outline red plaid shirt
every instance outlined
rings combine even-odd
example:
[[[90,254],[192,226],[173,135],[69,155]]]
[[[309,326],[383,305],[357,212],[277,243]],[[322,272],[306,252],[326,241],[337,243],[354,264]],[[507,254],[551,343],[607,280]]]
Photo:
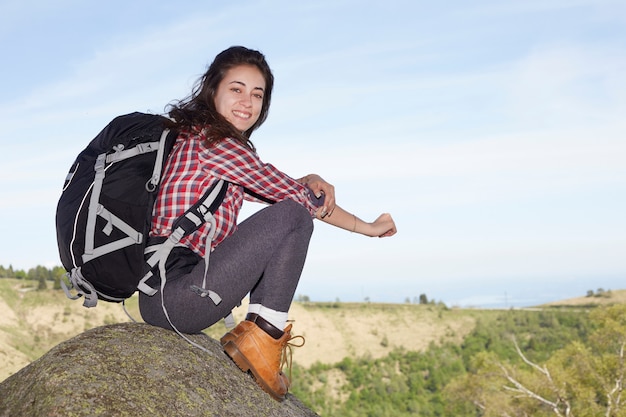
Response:
[[[254,193],[261,197],[275,202],[287,199],[295,200],[307,208],[313,217],[317,208],[309,196],[309,189],[273,166],[262,162],[257,154],[233,139],[225,139],[208,149],[203,143],[206,138],[201,131],[194,130],[180,133],[168,158],[153,213],[151,236],[168,236],[174,221],[201,198],[205,190],[220,179],[224,179],[230,183],[223,202],[214,215],[217,229],[211,245],[211,251],[221,242],[237,230],[237,218],[244,199],[257,202],[262,201],[248,193]],[[206,238],[210,230],[209,224],[205,224],[180,242],[201,256],[206,254]]]

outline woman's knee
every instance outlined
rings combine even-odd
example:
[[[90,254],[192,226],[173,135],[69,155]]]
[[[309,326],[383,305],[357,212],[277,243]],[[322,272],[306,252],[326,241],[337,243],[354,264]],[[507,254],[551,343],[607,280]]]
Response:
[[[281,212],[280,215],[282,219],[288,219],[293,221],[295,227],[301,228],[311,234],[313,230],[313,220],[308,210],[300,204],[292,200],[288,199],[275,204]]]

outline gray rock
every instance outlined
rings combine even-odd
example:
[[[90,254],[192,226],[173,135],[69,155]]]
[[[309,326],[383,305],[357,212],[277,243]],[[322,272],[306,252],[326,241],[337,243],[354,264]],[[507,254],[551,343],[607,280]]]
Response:
[[[225,354],[217,341],[203,334],[188,336],[196,343],[206,348],[208,352],[198,349],[173,332],[145,324],[125,323],[99,327],[85,332],[56,346],[43,356],[0,383],[0,416],[10,417],[77,416],[165,416],[274,417],[318,416],[291,394],[281,403],[274,400],[257,386],[249,374],[242,373]]]

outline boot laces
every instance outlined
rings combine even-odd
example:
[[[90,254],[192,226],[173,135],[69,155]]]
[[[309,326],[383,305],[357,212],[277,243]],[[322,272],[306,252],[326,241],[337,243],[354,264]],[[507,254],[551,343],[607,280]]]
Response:
[[[292,375],[292,364],[293,348],[297,348],[302,347],[305,343],[305,339],[302,335],[292,336],[290,334],[288,339],[285,342],[282,348],[280,353],[281,357],[280,363],[282,364],[280,366],[281,372],[286,364],[289,374],[288,378],[291,383]]]

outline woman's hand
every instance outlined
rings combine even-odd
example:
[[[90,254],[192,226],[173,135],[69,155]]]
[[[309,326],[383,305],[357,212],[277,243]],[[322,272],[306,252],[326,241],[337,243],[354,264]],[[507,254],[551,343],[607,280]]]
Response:
[[[319,212],[319,217],[323,218],[327,216],[331,216],[336,207],[334,186],[324,180],[318,174],[310,174],[298,180],[300,183],[308,186],[318,198],[323,194],[324,196],[324,203]]]
[[[315,214],[317,218],[327,223],[345,230],[371,237],[387,237],[395,235],[397,231],[395,223],[392,217],[389,213],[382,213],[377,219],[372,222],[366,222],[362,220],[355,215],[347,211],[339,206],[335,206],[335,213],[333,217],[328,216],[321,218],[320,213]]]
[[[379,238],[393,236],[397,231],[395,223],[392,217],[389,213],[383,213],[373,222],[369,224],[371,228],[371,232],[369,229],[367,235],[374,237],[378,236]]]

